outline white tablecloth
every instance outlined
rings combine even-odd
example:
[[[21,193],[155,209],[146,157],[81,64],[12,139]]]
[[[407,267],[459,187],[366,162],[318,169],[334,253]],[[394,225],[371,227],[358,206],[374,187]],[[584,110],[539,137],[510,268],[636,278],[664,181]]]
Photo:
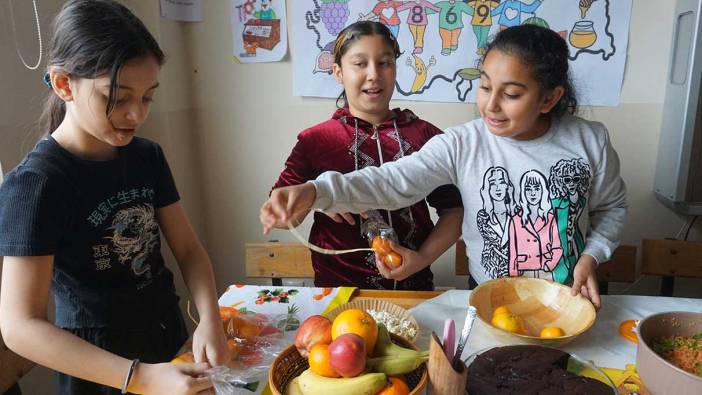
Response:
[[[626,364],[635,363],[636,345],[619,336],[618,327],[622,321],[630,319],[641,319],[650,314],[667,311],[702,311],[702,299],[619,295],[603,295],[602,300],[602,308],[598,311],[596,321],[592,328],[561,349],[576,354],[587,360],[593,361],[597,366],[623,369]],[[417,345],[422,348],[428,348],[428,340],[432,330],[441,338],[444,320],[449,317],[455,321],[458,339],[465,319],[470,291],[462,290],[451,290],[418,305],[410,310],[422,329]],[[463,353],[464,359],[473,353],[490,347],[504,345],[491,335],[480,320],[476,318],[468,343]]]

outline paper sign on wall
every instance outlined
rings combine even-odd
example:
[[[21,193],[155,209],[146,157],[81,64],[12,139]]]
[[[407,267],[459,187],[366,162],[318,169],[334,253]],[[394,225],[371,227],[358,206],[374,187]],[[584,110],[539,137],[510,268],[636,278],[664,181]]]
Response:
[[[287,26],[284,0],[231,0],[231,15],[233,38],[233,46],[234,56],[242,63],[272,62],[281,60],[287,51]]]
[[[199,22],[203,20],[202,0],[160,0],[161,17],[164,18],[177,21],[194,22]]]
[[[614,106],[619,103],[627,49],[632,0],[431,0],[398,1],[394,0],[308,0],[294,6],[293,23],[293,95],[300,96],[337,97],[342,90],[331,74],[334,41],[338,33],[346,26],[359,20],[374,20],[383,23],[397,39],[404,54],[397,60],[397,81],[394,99],[451,102],[474,102],[479,72],[476,65],[491,38],[502,29],[519,24],[534,24],[549,28],[560,34],[569,43],[571,72],[579,95],[580,104]]]

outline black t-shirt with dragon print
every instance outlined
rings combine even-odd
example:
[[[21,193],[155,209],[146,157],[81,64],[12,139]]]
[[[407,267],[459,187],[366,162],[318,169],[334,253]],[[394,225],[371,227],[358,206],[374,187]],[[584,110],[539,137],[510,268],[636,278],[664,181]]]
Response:
[[[159,227],[156,214],[158,209],[178,201],[179,197],[171,172],[161,148],[155,143],[138,137],[126,146],[119,148],[117,157],[109,161],[90,161],[72,155],[49,136],[39,142],[23,161],[8,174],[0,189],[0,256],[54,256],[52,287],[56,308],[56,325],[66,328],[95,327],[139,327],[146,324],[154,314],[177,303],[172,274],[165,266],[160,250],[161,244]]]

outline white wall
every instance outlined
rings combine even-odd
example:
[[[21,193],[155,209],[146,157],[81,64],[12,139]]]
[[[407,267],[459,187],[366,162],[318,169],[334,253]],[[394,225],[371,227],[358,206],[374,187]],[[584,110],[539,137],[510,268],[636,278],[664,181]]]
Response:
[[[213,260],[220,293],[228,284],[244,281],[244,242],[270,239],[291,240],[288,232],[278,231],[265,238],[261,233],[257,212],[278,175],[299,131],[328,118],[335,108],[333,100],[292,97],[291,56],[276,64],[238,65],[233,57],[230,21],[230,1],[204,1],[205,23],[177,23],[160,19],[157,0],[124,0],[146,23],[168,54],[154,108],[142,134],[156,140],[164,147],[188,213]],[[674,1],[636,0],[633,5],[626,72],[622,92],[622,104],[615,108],[582,108],[581,116],[603,122],[608,126],[622,162],[622,174],[629,188],[630,214],[624,234],[624,243],[638,245],[641,238],[673,237],[685,221],[655,201],[652,189],[672,24]],[[36,140],[36,134],[28,138],[40,113],[41,99],[46,91],[41,81],[41,72],[25,70],[16,55],[9,25],[8,2],[0,2],[0,96],[0,159],[6,172],[15,166]],[[476,117],[474,105],[397,102],[393,106],[407,107],[442,128],[465,122]],[[29,1],[14,1],[21,50],[29,61],[35,60],[36,48]],[[433,265],[437,286],[467,287],[465,277],[457,278],[453,273],[453,254],[452,250]],[[35,369],[21,383],[26,394],[53,394],[53,380],[46,369]],[[44,34],[48,34],[50,21],[63,0],[40,0],[39,9]],[[699,282],[683,281],[676,285],[676,292],[699,296]],[[626,292],[652,292],[657,285],[655,281],[645,279]],[[288,0],[288,15],[299,0]],[[185,300],[187,296],[179,279],[178,289]]]

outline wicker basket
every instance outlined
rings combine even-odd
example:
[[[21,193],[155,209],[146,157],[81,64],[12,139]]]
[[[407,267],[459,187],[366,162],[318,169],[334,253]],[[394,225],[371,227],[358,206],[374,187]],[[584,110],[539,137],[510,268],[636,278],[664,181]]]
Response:
[[[410,313],[410,312],[402,307],[387,301],[376,299],[362,299],[349,302],[341,305],[327,313],[324,315],[332,321],[343,311],[354,308],[365,310],[384,311],[402,320],[409,321],[417,330],[412,338],[405,338],[414,344],[419,335],[419,326],[415,318]]]
[[[283,350],[274,361],[269,371],[268,377],[268,381],[271,391],[275,395],[282,395],[286,387],[291,380],[299,375],[305,370],[309,368],[307,359],[300,355],[294,345],[291,345]],[[416,395],[421,393],[426,385],[428,380],[428,375],[425,364],[413,371],[403,376],[410,389],[410,395]],[[418,349],[415,345],[402,337],[391,334],[392,341],[396,344],[407,348]]]

